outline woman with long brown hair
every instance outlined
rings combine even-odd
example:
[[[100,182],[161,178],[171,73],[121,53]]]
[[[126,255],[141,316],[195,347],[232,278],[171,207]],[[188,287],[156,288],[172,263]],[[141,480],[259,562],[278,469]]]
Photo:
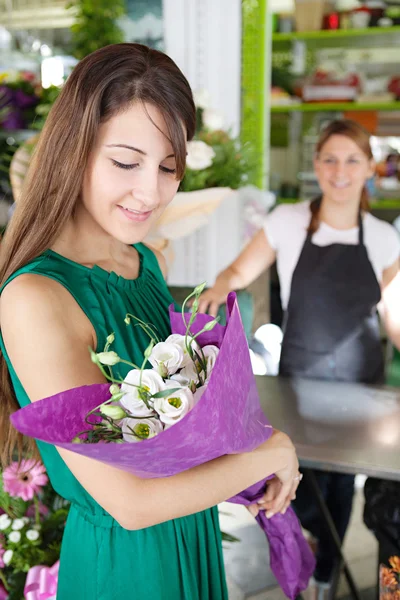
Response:
[[[263,228],[229,267],[219,275],[213,288],[205,292],[200,302],[200,309],[214,314],[231,290],[245,287],[276,261],[280,281],[282,306],[285,312],[283,340],[280,363],[280,375],[372,383],[383,382],[384,364],[377,310],[378,304],[383,300],[385,326],[395,345],[400,348],[400,320],[398,279],[400,244],[394,227],[370,215],[366,182],[374,173],[374,164],[368,132],[356,123],[348,120],[339,120],[331,123],[322,132],[317,145],[314,164],[322,195],[314,200],[295,204],[278,206],[265,220]],[[301,487],[293,504],[302,524],[317,540],[317,562],[315,578],[318,582],[329,583],[334,565],[335,549],[320,517],[317,507],[311,502],[306,485]],[[342,540],[349,522],[354,490],[354,476],[316,471],[316,477]]]
[[[169,334],[168,306],[172,301],[164,280],[162,259],[140,242],[174,196],[185,169],[186,143],[195,131],[195,109],[189,84],[172,60],[161,53],[138,44],[119,44],[100,49],[79,63],[67,81],[46,122],[24,188],[1,247],[1,345],[0,450],[4,465],[19,445],[26,452],[35,445],[19,440],[9,421],[10,414],[20,406],[80,385],[105,382],[98,368],[91,362],[88,347],[103,350],[109,332],[115,331],[115,351],[138,363],[149,341],[140,328],[125,328],[124,319],[127,311],[157,327],[161,337]],[[57,600],[123,600],[127,598],[209,600],[227,598],[216,504],[272,473],[276,474],[262,508],[272,513],[285,511],[299,483],[298,464],[290,439],[278,431],[269,440],[252,452],[223,457],[169,478],[145,480],[84,457],[38,442],[39,451],[55,490],[71,503],[62,546]]]

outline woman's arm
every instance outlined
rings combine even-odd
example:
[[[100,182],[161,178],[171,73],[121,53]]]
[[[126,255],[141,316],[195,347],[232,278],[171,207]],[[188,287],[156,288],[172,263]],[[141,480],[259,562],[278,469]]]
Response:
[[[72,472],[92,497],[126,529],[139,529],[199,511],[212,506],[238,493],[250,485],[275,472],[283,484],[271,508],[274,513],[286,509],[296,491],[298,464],[292,444],[285,434],[276,432],[268,441],[252,452],[225,456],[169,478],[145,480],[94,460],[60,449],[59,453]],[[92,326],[70,294],[57,282],[38,275],[21,275],[9,284],[1,295],[0,316],[3,339],[11,362],[25,390],[32,401],[53,395],[67,389],[88,384],[104,382],[100,371],[90,360],[88,345],[95,347],[96,341]]]
[[[397,259],[391,266],[384,270],[382,278],[382,314],[384,321],[386,331],[389,337],[398,350],[400,350],[400,284],[399,259]]]
[[[216,316],[219,306],[225,302],[228,294],[233,290],[243,289],[252,283],[259,275],[273,264],[276,258],[276,254],[269,241],[264,230],[260,230],[236,259],[232,264],[219,274],[213,287],[203,293],[199,302],[199,308],[200,312],[209,312],[211,315]]]

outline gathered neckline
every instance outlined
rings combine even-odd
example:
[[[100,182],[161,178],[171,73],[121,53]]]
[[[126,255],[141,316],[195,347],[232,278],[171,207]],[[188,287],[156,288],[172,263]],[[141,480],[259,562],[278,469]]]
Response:
[[[97,265],[90,267],[72,260],[50,249],[46,250],[43,254],[57,259],[70,265],[78,269],[86,271],[90,275],[101,279],[111,285],[127,289],[133,289],[141,287],[145,280],[144,255],[137,247],[136,245],[133,245],[139,256],[139,273],[137,277],[133,279],[129,279],[122,276],[113,271],[109,271]]]

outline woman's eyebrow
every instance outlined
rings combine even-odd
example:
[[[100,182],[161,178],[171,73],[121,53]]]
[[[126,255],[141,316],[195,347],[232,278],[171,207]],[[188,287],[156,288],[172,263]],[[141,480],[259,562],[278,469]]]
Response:
[[[147,156],[147,153],[144,151],[138,148],[125,144],[108,144],[110,145],[106,145],[106,147],[116,147],[125,148],[139,153],[145,156]],[[166,159],[170,158],[174,158],[176,156],[173,154],[171,154],[167,156]]]

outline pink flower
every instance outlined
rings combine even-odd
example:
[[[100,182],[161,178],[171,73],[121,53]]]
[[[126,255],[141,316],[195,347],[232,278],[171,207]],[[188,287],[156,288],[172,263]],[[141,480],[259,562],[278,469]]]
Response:
[[[5,564],[3,560],[3,556],[5,552],[5,550],[1,544],[0,545],[0,567],[2,570],[5,566]],[[0,600],[1,600],[1,591],[0,593]]]
[[[0,600],[7,600],[9,596],[3,585],[0,582]]]
[[[47,516],[49,512],[49,511],[48,507],[41,502],[39,501],[38,505],[39,509],[39,514],[43,516]],[[35,516],[35,507],[34,505],[30,505],[27,510],[26,512],[26,516],[32,518],[36,517]]]
[[[41,487],[47,484],[48,480],[44,466],[32,459],[22,460],[20,465],[16,462],[11,463],[11,465],[4,470],[3,475],[4,489],[11,497],[20,497],[25,501],[32,500],[35,494],[39,492]]]

